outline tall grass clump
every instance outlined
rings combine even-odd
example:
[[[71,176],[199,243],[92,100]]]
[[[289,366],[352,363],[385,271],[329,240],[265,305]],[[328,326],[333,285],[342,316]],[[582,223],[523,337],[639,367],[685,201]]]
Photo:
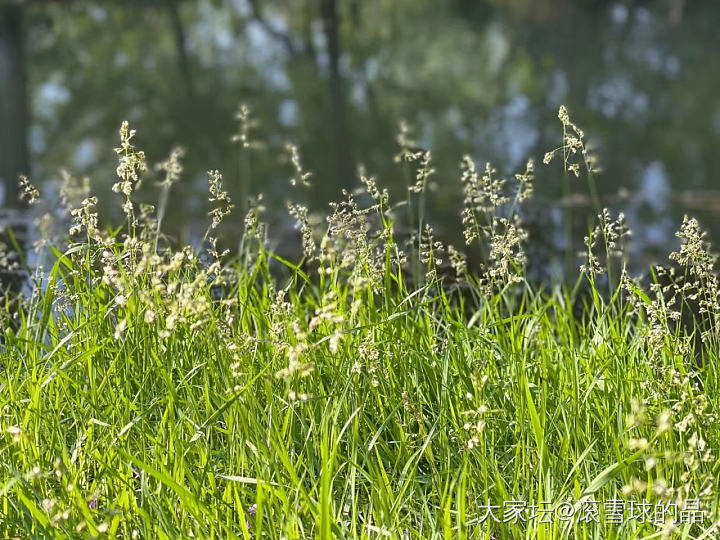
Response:
[[[471,266],[461,249],[441,243],[424,214],[432,154],[403,148],[399,156],[414,214],[410,241],[397,234],[400,211],[373,177],[360,173],[360,188],[331,205],[324,223],[296,201],[287,205],[297,224],[303,259],[292,262],[269,250],[261,199],[241,203],[247,210],[239,254],[224,251],[218,234],[233,206],[219,171],[208,172],[209,225],[200,247],[176,247],[161,234],[170,189],[182,178],[181,149],[160,164],[160,200],[157,208],[138,204],[134,195],[150,169],[127,124],[122,124],[116,187],[125,222],[116,229],[103,228],[89,185],[66,175],[61,193],[70,220],[67,238],[45,239],[50,255],[44,268],[30,270],[28,293],[0,311],[0,536],[27,538],[450,538],[495,539],[718,538],[719,429],[718,294],[715,261],[697,221],[686,218],[678,235],[682,244],[666,268],[654,270],[650,286],[627,273],[628,231],[623,218],[602,210],[587,235],[585,259],[576,287],[539,289],[527,280],[522,203],[533,195],[534,162],[510,182],[466,156],[460,163],[465,247],[482,253],[482,267]],[[544,159],[562,155],[564,168],[581,178],[594,173],[579,131],[562,108],[563,145]],[[295,191],[311,181],[296,147],[288,145]],[[24,178],[23,193],[34,202],[38,191]],[[24,265],[4,254],[3,264]]]

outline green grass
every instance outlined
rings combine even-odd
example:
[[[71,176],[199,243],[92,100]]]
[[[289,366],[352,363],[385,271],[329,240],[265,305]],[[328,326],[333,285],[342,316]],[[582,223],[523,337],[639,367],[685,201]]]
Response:
[[[62,253],[54,249],[52,266],[34,280],[34,291],[13,313],[5,309],[0,378],[0,536],[28,538],[109,537],[132,538],[392,538],[553,539],[660,538],[668,529],[630,517],[630,503],[679,504],[698,498],[704,522],[678,525],[672,534],[680,538],[717,538],[720,381],[715,332],[707,335],[704,362],[696,361],[683,327],[673,324],[671,304],[624,281],[608,291],[596,286],[593,272],[582,275],[590,290],[585,318],[572,313],[577,294],[565,289],[535,291],[524,279],[516,254],[490,260],[482,278],[472,271],[455,280],[443,276],[436,251],[410,249],[407,262],[399,252],[387,199],[376,193],[369,211],[353,204],[337,207],[328,229],[314,232],[326,240],[299,266],[269,253],[253,219],[241,252],[234,260],[165,247],[156,227],[128,214],[129,225],[115,235],[95,230],[88,203],[80,236]],[[484,518],[488,501],[497,507],[512,500],[574,510],[573,519],[503,523]],[[626,501],[625,524],[608,524],[604,503],[619,499]],[[477,234],[509,234],[491,219],[487,229],[475,222]],[[592,501],[598,501],[599,523],[591,520]],[[423,273],[410,278],[405,269],[415,266]],[[701,255],[684,261],[691,271]],[[504,522],[504,507],[494,512]]]

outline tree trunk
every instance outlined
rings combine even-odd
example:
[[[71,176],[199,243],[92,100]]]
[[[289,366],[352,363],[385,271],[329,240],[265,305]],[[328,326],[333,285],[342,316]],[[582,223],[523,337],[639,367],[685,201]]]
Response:
[[[344,83],[340,71],[340,65],[339,20],[336,0],[323,0],[321,5],[323,25],[327,46],[329,66],[329,77],[328,81],[329,89],[331,122],[334,140],[336,168],[339,188],[349,188],[352,184],[354,175],[350,136],[347,126],[345,92]]]
[[[29,161],[27,137],[28,119],[27,77],[25,58],[25,35],[23,7],[18,4],[0,4],[0,185],[5,189],[0,208],[10,212],[0,212],[0,241],[2,249],[10,254],[11,259],[17,260],[17,254],[13,255],[15,242],[22,252],[26,241],[27,226],[22,222],[22,216],[19,211],[22,207],[18,197],[18,175],[28,173]],[[17,295],[20,291],[24,277],[21,271],[12,267],[0,266],[0,302],[9,302],[12,306],[17,300]],[[12,229],[12,237],[7,230]],[[13,326],[18,321],[10,321]]]
[[[183,82],[188,99],[192,103],[195,99],[196,95],[196,91],[187,52],[186,38],[186,34],[180,11],[179,1],[171,1],[168,5],[170,19],[176,50],[179,74]]]
[[[685,6],[685,0],[673,0],[671,4],[669,16],[669,21],[672,26],[678,25],[682,22]]]
[[[27,141],[28,119],[27,78],[24,45],[24,8],[19,5],[12,4],[0,6],[0,182],[4,188],[3,206],[7,208],[19,208],[17,180],[19,174],[27,174],[29,167],[29,161]]]

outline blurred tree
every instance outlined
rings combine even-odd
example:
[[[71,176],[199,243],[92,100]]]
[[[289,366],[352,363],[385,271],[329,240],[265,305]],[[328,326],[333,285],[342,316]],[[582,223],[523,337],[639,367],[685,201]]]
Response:
[[[703,49],[717,52],[719,37],[714,27],[720,5],[712,0],[699,0],[685,5],[681,22],[673,26],[667,21],[675,0],[618,1],[522,0],[412,0],[364,2],[357,0],[132,0],[125,2],[99,0],[67,3],[32,3],[31,13],[48,21],[46,27],[28,23],[31,97],[35,112],[32,136],[35,168],[46,178],[62,164],[91,175],[103,202],[117,200],[110,192],[116,129],[127,118],[138,130],[138,141],[153,162],[161,160],[176,142],[187,147],[184,181],[177,185],[171,202],[185,211],[172,213],[166,224],[174,229],[203,230],[190,219],[205,219],[206,168],[223,170],[234,198],[242,197],[241,184],[265,192],[269,204],[287,197],[288,162],[282,162],[284,141],[291,139],[300,147],[305,167],[316,172],[312,191],[300,193],[317,207],[338,196],[338,185],[353,177],[355,162],[361,163],[398,197],[406,197],[402,168],[392,162],[397,121],[404,117],[415,126],[419,146],[433,148],[436,189],[428,199],[430,218],[456,232],[458,159],[465,153],[496,163],[505,175],[522,168],[527,155],[538,157],[558,143],[557,106],[565,101],[600,151],[605,171],[600,191],[613,194],[620,186],[638,187],[649,164],[660,160],[669,182],[707,184],[717,161],[718,129],[717,66],[720,54],[703,55]],[[262,123],[253,136],[267,145],[250,158],[228,140],[238,128],[233,116],[240,101],[247,102]],[[557,170],[539,168],[538,197],[550,200],[560,191]]]
[[[351,152],[351,140],[347,125],[346,100],[345,82],[341,74],[340,67],[341,52],[340,43],[340,21],[337,4],[337,0],[321,0],[321,10],[328,60],[328,83],[330,99],[330,116],[332,120],[338,183],[340,187],[349,188],[353,182],[354,173]]]
[[[12,211],[21,209],[24,205],[19,199],[18,175],[29,173],[28,131],[29,123],[25,37],[25,26],[24,7],[18,2],[0,2],[0,184],[4,192],[2,207],[11,211],[4,215],[0,214],[0,247],[2,251],[11,250],[17,245],[23,251],[26,241],[27,228],[20,214]],[[21,290],[23,276],[21,272],[2,264],[0,268],[0,301],[16,302],[16,294]]]

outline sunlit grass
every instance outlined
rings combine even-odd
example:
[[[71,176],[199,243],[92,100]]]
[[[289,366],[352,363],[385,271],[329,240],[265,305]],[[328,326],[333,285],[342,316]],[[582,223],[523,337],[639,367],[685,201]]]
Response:
[[[251,206],[241,252],[234,258],[219,252],[212,233],[232,207],[218,172],[210,173],[212,218],[204,251],[169,248],[158,231],[163,207],[155,214],[136,211],[131,196],[144,163],[124,125],[118,188],[123,194],[126,226],[117,234],[98,229],[93,200],[87,199],[74,210],[73,240],[64,252],[53,249],[52,266],[35,275],[32,293],[15,312],[4,311],[0,381],[0,537],[237,538],[546,538],[717,537],[720,440],[718,426],[717,296],[705,244],[690,220],[682,229],[683,248],[675,257],[697,289],[643,290],[623,272],[610,280],[610,291],[598,285],[597,276],[622,259],[620,223],[606,215],[588,240],[589,254],[577,287],[538,291],[524,280],[523,228],[515,209],[531,193],[532,165],[518,179],[518,189],[477,173],[470,159],[464,163],[466,239],[482,243],[488,263],[481,271],[467,268],[458,250],[443,247],[419,219],[418,239],[407,248],[394,238],[393,207],[371,178],[363,178],[364,191],[333,207],[326,226],[311,226],[303,207],[291,207],[302,234],[304,261],[298,265],[267,251],[259,207]],[[417,176],[409,192],[417,209],[425,204],[424,182],[431,173],[429,154],[402,155]],[[677,516],[695,498],[702,513],[684,514],[698,523],[671,523],[656,505],[677,504]],[[551,520],[511,518],[511,503],[556,511]],[[700,298],[699,325],[679,325],[685,303]],[[167,190],[181,174],[178,151],[164,166]],[[581,138],[564,147],[566,169],[577,173],[570,156],[583,150]],[[609,504],[625,503],[624,524],[611,524]],[[440,259],[449,259],[457,275],[447,276]],[[586,304],[582,318],[574,307],[582,296]],[[302,183],[308,180],[293,150]],[[689,339],[692,331],[703,332],[704,341]],[[646,499],[652,505],[644,519],[641,504]]]

